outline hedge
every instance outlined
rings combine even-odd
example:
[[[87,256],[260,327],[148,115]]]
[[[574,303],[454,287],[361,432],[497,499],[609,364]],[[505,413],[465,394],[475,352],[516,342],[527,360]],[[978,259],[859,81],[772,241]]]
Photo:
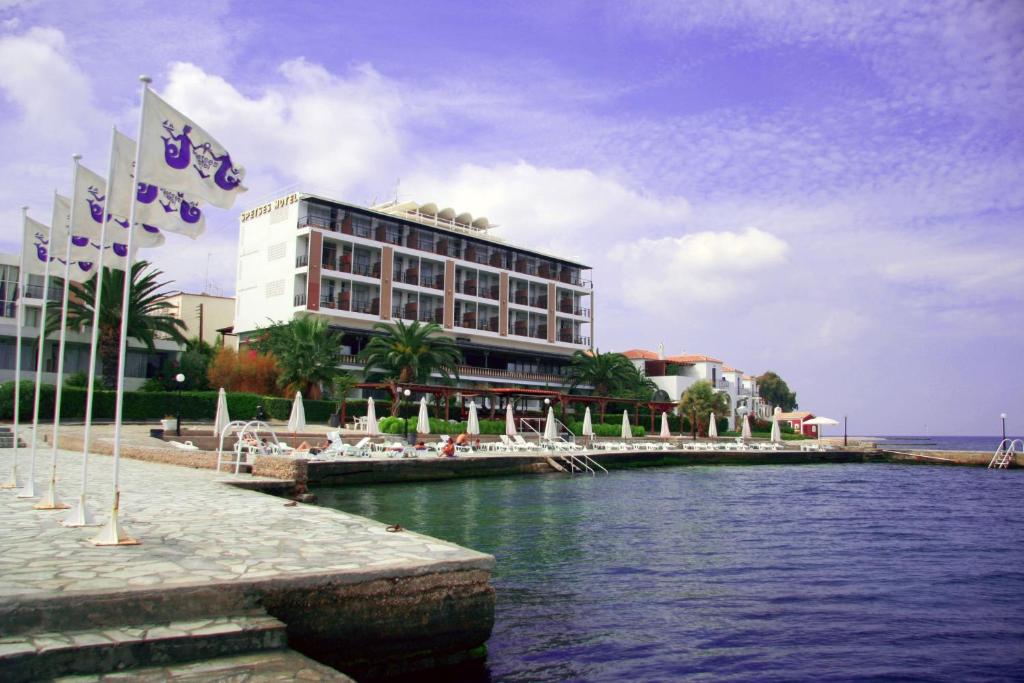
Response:
[[[154,420],[177,413],[179,398],[178,392],[125,392],[124,419],[133,421]],[[291,413],[292,399],[244,393],[227,393],[229,414],[236,419],[254,418],[257,405],[262,405],[270,418],[287,421]],[[182,391],[180,397],[182,418],[189,420],[212,420],[216,413],[218,391]],[[86,389],[65,386],[62,393],[62,418],[83,418],[85,411]],[[326,423],[336,407],[336,402],[302,399],[307,421],[313,423]],[[93,417],[99,419],[114,419],[116,391],[95,391]],[[20,394],[20,420],[31,420],[34,395],[34,382],[22,380]],[[13,382],[5,382],[0,387],[0,419],[13,419]],[[43,384],[40,393],[40,415],[42,419],[52,418],[55,393],[53,386]]]

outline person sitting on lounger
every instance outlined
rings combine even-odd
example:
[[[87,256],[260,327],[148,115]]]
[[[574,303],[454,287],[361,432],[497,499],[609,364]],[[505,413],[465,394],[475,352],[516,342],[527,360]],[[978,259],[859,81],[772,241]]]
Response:
[[[294,451],[296,453],[303,453],[307,452],[313,455],[317,455],[329,446],[327,441],[313,445],[307,441],[303,441]]]
[[[443,457],[455,457],[455,445],[453,441],[449,439],[445,443],[444,447],[442,449],[442,453]]]

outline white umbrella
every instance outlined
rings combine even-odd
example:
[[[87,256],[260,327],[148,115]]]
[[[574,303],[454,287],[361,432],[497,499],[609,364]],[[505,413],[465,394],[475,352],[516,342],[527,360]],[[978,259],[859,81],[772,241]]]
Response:
[[[663,438],[669,438],[671,435],[668,422],[667,413],[663,411],[661,418],[661,425],[660,436]]]
[[[288,424],[288,431],[293,434],[297,433],[305,429],[306,423],[304,409],[301,392],[296,392]]]
[[[709,419],[708,434],[708,438],[717,438],[718,436],[717,426],[715,416],[716,415],[712,412]]]
[[[430,427],[427,403],[424,395],[420,402],[418,418],[416,427],[416,431],[421,434],[430,434]]]
[[[751,439],[751,429],[748,415],[744,414],[741,434],[741,438],[745,440]]]
[[[546,440],[551,441],[557,439],[557,430],[553,408],[549,406],[543,437]]]
[[[773,416],[770,440],[774,443],[781,443],[782,441],[780,426],[778,420],[778,413],[776,412]]]
[[[222,386],[219,391],[215,420],[213,429],[214,435],[219,436],[230,420],[227,403],[226,392]]]
[[[802,423],[805,425],[818,425],[817,434],[818,442],[821,438],[821,426],[837,426],[839,422],[831,418],[819,416],[805,421]]]
[[[375,412],[375,406],[374,399],[371,397],[367,399],[366,424],[366,431],[368,436],[375,436],[379,434],[379,428]]]
[[[593,437],[594,433],[590,408],[587,405],[585,412],[582,428],[582,435],[588,437]]]
[[[480,428],[476,404],[475,401],[470,404],[467,427],[467,434],[472,435],[480,435]]]
[[[628,416],[628,412],[624,409],[623,414],[621,436],[622,439],[632,439],[632,433]]]
[[[515,436],[517,432],[515,425],[512,402],[508,402],[506,410],[505,427],[505,432],[506,436]]]

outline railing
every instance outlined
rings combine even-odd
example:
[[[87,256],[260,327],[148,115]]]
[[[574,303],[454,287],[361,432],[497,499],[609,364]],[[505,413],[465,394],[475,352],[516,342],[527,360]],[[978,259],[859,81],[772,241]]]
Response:
[[[588,337],[570,334],[559,334],[558,341],[562,343],[566,343],[589,346],[590,342],[590,338]]]
[[[548,305],[546,296],[541,297],[539,296],[530,301],[529,306],[542,309],[547,309]]]
[[[988,466],[989,469],[1006,469],[1013,462],[1018,451],[1018,443],[1022,451],[1024,451],[1024,442],[1020,439],[1013,440],[1009,439],[1004,439],[1000,443],[991,460]]]
[[[483,368],[474,366],[460,365],[458,371],[460,376],[469,375],[504,380],[521,380],[534,381],[560,385],[564,383],[566,377],[555,374],[545,373],[537,373],[488,368]]]
[[[324,229],[337,232],[339,230],[335,222],[328,218],[310,215],[299,216],[297,228],[300,229],[310,227]]]
[[[308,265],[308,254],[301,254],[296,257],[296,267],[299,268],[304,267]]]
[[[496,332],[499,332],[499,323],[498,318],[494,317],[488,320],[480,319],[477,324],[477,330]]]
[[[420,312],[419,318],[418,318],[420,322],[434,323],[439,324],[443,324],[443,314],[435,313],[431,313],[425,310]]]
[[[307,302],[307,295],[304,293],[300,293],[295,295],[294,300],[294,306],[305,306]]]
[[[369,263],[357,262],[353,265],[352,272],[353,274],[362,275],[367,277],[376,278],[380,278],[379,267],[379,263]]]
[[[351,308],[352,312],[374,315],[379,315],[379,302],[371,302],[361,299],[354,299]]]

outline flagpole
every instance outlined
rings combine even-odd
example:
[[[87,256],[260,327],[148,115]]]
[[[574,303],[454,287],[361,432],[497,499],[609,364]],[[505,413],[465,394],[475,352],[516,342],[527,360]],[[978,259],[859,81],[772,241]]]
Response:
[[[135,231],[135,223],[137,200],[136,186],[132,186],[130,196],[131,198],[124,281],[121,312],[119,348],[119,357],[116,392],[113,457],[113,497],[110,517],[98,535],[90,541],[95,545],[134,545],[140,543],[128,535],[121,527],[119,521],[119,506],[120,502],[119,473],[127,343],[128,322],[133,265],[133,238]],[[135,181],[137,186],[142,151],[145,146],[142,135],[146,109],[146,91],[152,79],[143,75],[138,78],[142,84],[138,139],[135,158]]]
[[[50,477],[47,492],[34,508],[38,510],[49,510],[66,509],[71,507],[60,500],[56,489],[58,445],[60,425],[66,332],[72,253],[72,227],[75,223],[76,203],[73,193],[70,210],[65,249],[64,278],[62,290],[62,302],[55,389],[51,452]],[[72,189],[77,189],[78,172],[81,155],[75,153],[72,157],[74,165]]]
[[[28,207],[23,205],[22,210],[23,219],[22,224],[22,248],[19,260],[19,266],[17,288],[16,318],[15,375],[13,415],[13,454],[10,478],[0,485],[2,489],[18,489],[18,476],[17,465],[19,446],[20,401],[21,361],[22,334],[24,318],[23,312],[25,295],[24,291],[26,279],[25,266],[25,236],[27,225],[27,217]]]
[[[35,498],[35,468],[37,444],[36,443],[37,435],[43,360],[46,332],[46,311],[48,303],[50,272],[50,265],[52,258],[53,235],[54,229],[51,221],[47,237],[47,255],[44,266],[44,274],[42,294],[43,303],[40,314],[36,373],[34,397],[33,419],[30,449],[30,467],[29,478],[25,485],[16,496],[20,498]],[[54,202],[58,201],[55,190],[54,195]]]
[[[87,495],[88,465],[97,359],[100,311],[100,303],[102,299],[104,262],[106,243],[106,230],[109,218],[108,205],[113,183],[115,167],[115,147],[116,125],[113,132],[104,199],[98,250],[99,256],[94,297],[87,390],[84,423],[82,455],[81,484],[79,498],[62,524],[67,527],[94,526],[97,522],[87,506]]]

